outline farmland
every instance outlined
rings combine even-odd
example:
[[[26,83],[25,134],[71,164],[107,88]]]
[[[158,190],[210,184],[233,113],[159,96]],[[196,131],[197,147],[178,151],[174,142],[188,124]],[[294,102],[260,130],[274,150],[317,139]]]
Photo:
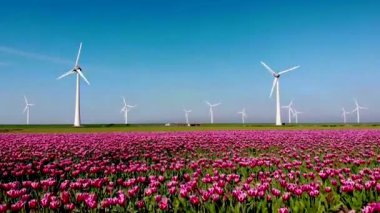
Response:
[[[201,124],[198,126],[193,126],[189,127],[182,125],[163,126],[165,124],[131,124],[127,125],[121,124],[88,124],[78,128],[76,128],[71,125],[0,125],[0,133],[79,133],[94,132],[92,133],[101,132],[153,132],[162,131],[166,132],[179,131],[203,131],[248,130],[329,130],[334,129],[338,130],[345,129],[380,129],[380,124],[376,123],[362,124],[343,124],[327,123],[325,124],[292,124],[278,127],[271,124]]]
[[[373,212],[379,207],[380,179],[380,152],[378,148],[380,144],[380,130],[297,130],[285,131],[260,130],[252,131],[222,131],[155,132],[103,133],[78,134],[74,133],[30,134],[0,134],[0,141],[0,212],[12,211],[79,212],[91,211],[116,212],[149,212],[153,211],[174,212],[260,212],[347,212],[351,210],[369,212]]]

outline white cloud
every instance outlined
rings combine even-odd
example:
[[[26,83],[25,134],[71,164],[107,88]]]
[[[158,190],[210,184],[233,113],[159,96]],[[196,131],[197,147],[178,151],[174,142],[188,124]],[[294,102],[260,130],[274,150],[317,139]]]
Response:
[[[12,48],[3,46],[0,46],[0,52],[4,53],[9,54],[15,55],[27,58],[34,59],[56,63],[65,64],[71,64],[71,62],[67,60],[57,57],[40,54],[36,53],[28,52]],[[0,62],[0,66],[5,65],[8,63]]]

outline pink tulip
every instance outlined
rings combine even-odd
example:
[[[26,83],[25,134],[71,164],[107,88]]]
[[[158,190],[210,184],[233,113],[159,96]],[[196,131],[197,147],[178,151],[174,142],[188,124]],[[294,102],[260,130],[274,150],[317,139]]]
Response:
[[[29,208],[32,209],[36,209],[38,206],[38,201],[35,199],[33,199],[29,201],[28,204]]]
[[[140,209],[144,208],[145,206],[145,202],[143,200],[140,200],[136,201],[136,206]]]
[[[159,208],[162,210],[167,210],[168,208],[168,200],[165,196],[164,199],[163,197],[159,204]]]
[[[0,213],[5,213],[7,210],[8,209],[6,204],[0,204]]]
[[[278,213],[289,213],[289,212],[288,208],[280,208],[278,211]]]
[[[194,195],[190,195],[189,197],[191,204],[195,205],[199,205],[200,201],[198,197]]]

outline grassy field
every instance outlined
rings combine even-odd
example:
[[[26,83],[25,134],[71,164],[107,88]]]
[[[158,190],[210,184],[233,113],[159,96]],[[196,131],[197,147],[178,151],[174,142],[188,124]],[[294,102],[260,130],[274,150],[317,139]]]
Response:
[[[116,124],[95,124],[83,125],[83,127],[75,128],[70,125],[0,125],[0,133],[50,133],[73,132],[118,132],[141,131],[194,131],[217,130],[289,130],[312,129],[380,129],[380,124],[349,124],[345,125],[339,124],[309,124],[287,125],[278,127],[271,124],[212,124],[202,124],[199,126],[186,127],[188,126],[164,126],[164,124],[134,124],[130,125]]]

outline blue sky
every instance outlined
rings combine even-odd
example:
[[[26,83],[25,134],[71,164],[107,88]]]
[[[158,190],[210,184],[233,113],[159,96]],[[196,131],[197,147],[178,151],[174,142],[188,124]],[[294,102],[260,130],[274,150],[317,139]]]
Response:
[[[137,104],[138,108],[130,113],[129,120],[135,123],[158,122],[184,122],[183,106],[194,110],[190,115],[191,122],[209,122],[208,109],[203,101],[223,102],[215,111],[215,122],[240,122],[237,112],[244,107],[248,110],[248,122],[274,122],[275,100],[268,98],[273,77],[258,63],[262,60],[277,70],[300,64],[302,68],[281,77],[282,104],[294,99],[298,110],[304,112],[299,118],[301,122],[340,122],[341,107],[353,108],[353,98],[357,97],[362,105],[370,108],[362,113],[362,120],[369,122],[380,121],[380,104],[377,79],[380,67],[380,54],[379,1],[359,0],[278,1],[200,0],[185,1],[181,0],[171,1],[167,0],[111,1],[40,1],[5,1],[0,8],[0,101],[0,123],[25,123],[23,95],[27,95],[36,106],[31,109],[31,123],[73,123],[75,80],[73,76],[57,81],[57,77],[72,68],[79,43],[84,42],[80,64],[92,86],[82,85],[82,122],[87,123],[118,123],[124,121],[120,111],[122,104],[120,96],[125,96],[129,104]],[[283,112],[284,121],[287,115]]]

